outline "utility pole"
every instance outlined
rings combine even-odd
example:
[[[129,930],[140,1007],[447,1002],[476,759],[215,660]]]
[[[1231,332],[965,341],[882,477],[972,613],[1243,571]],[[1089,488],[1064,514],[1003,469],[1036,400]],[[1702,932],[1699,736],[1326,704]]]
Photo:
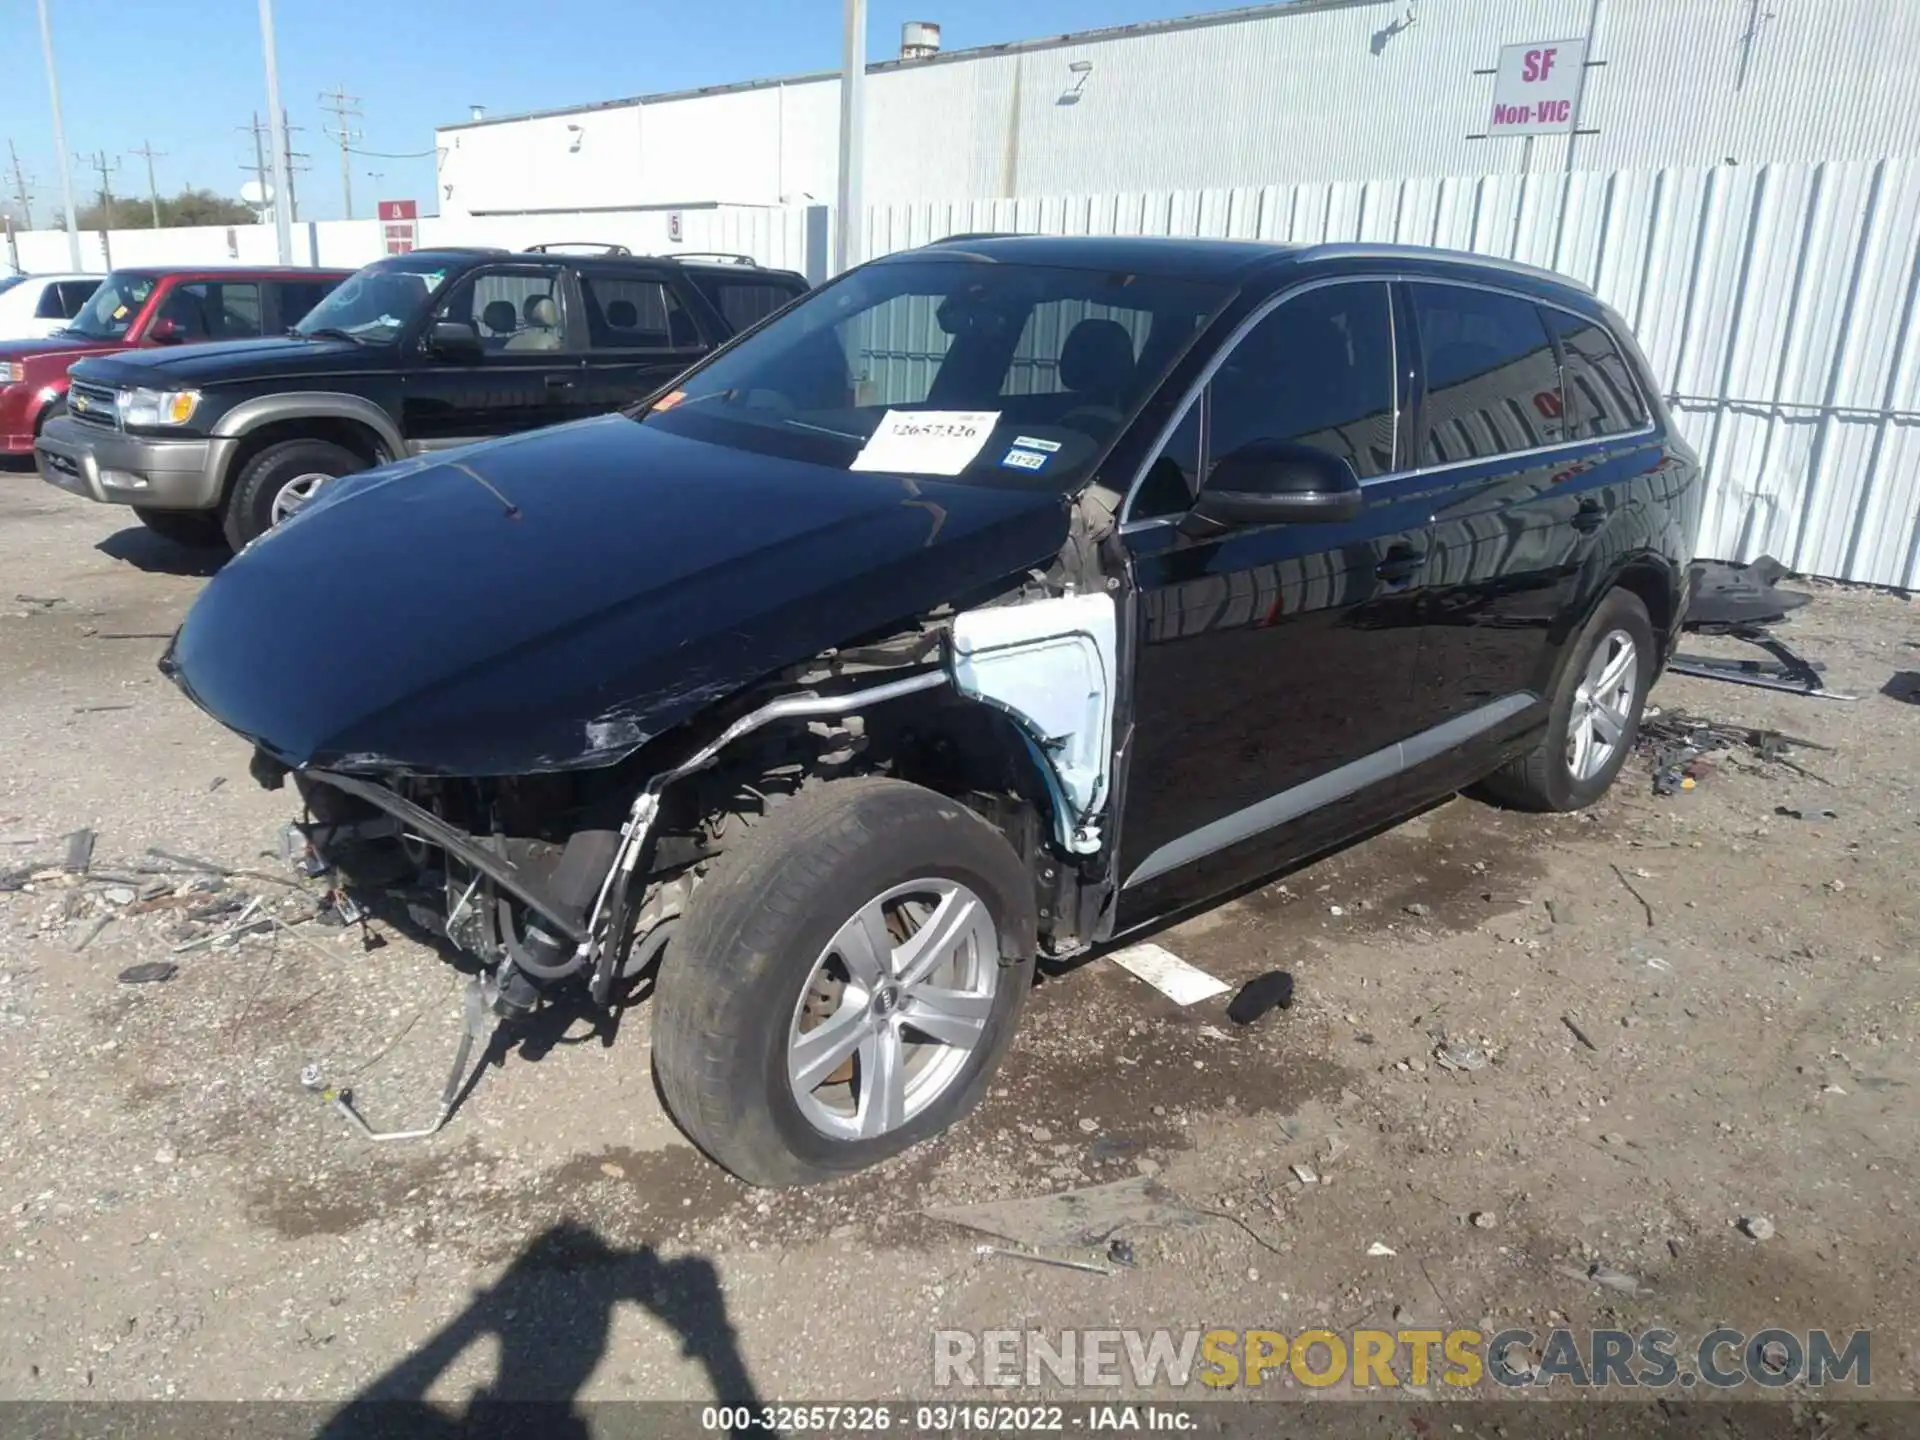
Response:
[[[866,57],[867,0],[844,0],[844,40],[840,114],[839,161],[835,247],[835,272],[844,271],[859,262],[864,219],[861,181],[863,158],[864,97]]]
[[[11,172],[15,195],[21,209],[25,229],[31,230],[33,226],[30,203],[30,189],[28,180],[24,172],[14,144],[10,139],[9,144],[9,152],[11,160]]]
[[[90,162],[99,175],[102,212],[100,231],[104,259],[108,270],[112,269],[110,245],[110,235],[114,220],[114,204],[110,184],[110,174],[119,168],[119,160],[116,156],[110,162],[104,151],[96,151]]]
[[[160,211],[153,162],[155,158],[164,158],[167,152],[153,152],[149,141],[144,141],[142,147],[130,151],[131,154],[143,156],[145,160],[148,178],[152,228],[157,229],[161,227]]]
[[[341,84],[334,92],[322,92],[320,98],[324,108],[332,111],[336,120],[335,128],[326,132],[338,139],[340,151],[340,168],[345,219],[354,219],[350,172],[352,141],[362,138],[362,132],[352,130],[348,123],[349,119],[363,118],[363,113],[358,107],[360,97],[348,95]]]
[[[292,263],[292,217],[289,205],[289,181],[286,139],[284,133],[285,113],[281,105],[273,15],[272,0],[258,0],[259,20],[262,38],[269,122],[275,126],[273,203],[277,236],[279,262],[284,265]]]
[[[69,239],[70,260],[73,271],[78,272],[82,269],[78,220],[73,191],[71,157],[65,145],[63,120],[54,61],[47,0],[38,0],[38,16],[51,105],[55,147],[60,160],[66,227]]]
[[[253,143],[254,160],[251,165],[242,164],[241,168],[254,176],[262,200],[258,209],[271,209],[269,198],[271,194],[263,135],[263,127],[259,114],[256,110],[251,116],[249,125],[241,128],[248,132]]]
[[[119,157],[109,158],[104,151],[96,151],[90,159],[81,157],[96,170],[99,177],[103,217],[102,231],[113,228],[114,212],[114,199],[110,186],[110,175],[119,169]]]
[[[294,183],[294,174],[311,168],[307,165],[295,163],[307,161],[310,157],[304,152],[291,151],[291,137],[293,133],[304,128],[293,126],[288,123],[287,113],[283,107],[281,114],[281,144],[285,154],[287,196],[291,223],[298,223],[297,194]]]

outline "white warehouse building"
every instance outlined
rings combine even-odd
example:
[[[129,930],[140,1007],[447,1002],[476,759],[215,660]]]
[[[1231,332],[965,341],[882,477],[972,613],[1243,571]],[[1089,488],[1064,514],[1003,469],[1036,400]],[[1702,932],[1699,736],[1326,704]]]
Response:
[[[867,204],[1160,191],[1406,177],[1864,159],[1920,152],[1914,57],[1920,54],[1920,0],[1301,0],[882,62],[869,66],[863,185]],[[443,217],[830,203],[837,185],[839,76],[832,71],[652,95],[447,126],[437,131],[439,210]],[[1502,46],[1591,37],[1576,136],[1484,139]]]

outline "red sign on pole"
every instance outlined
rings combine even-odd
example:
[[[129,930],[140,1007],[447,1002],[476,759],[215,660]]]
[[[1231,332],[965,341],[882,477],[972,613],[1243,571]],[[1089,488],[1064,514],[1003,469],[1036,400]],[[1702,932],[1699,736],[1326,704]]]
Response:
[[[378,216],[381,223],[386,254],[393,255],[408,253],[416,247],[418,215],[417,200],[382,200],[377,203]]]

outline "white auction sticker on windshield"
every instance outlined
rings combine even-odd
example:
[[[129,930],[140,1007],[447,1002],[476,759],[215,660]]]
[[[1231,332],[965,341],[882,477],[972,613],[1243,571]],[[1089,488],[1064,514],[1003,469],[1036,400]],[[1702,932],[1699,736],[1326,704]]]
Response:
[[[960,474],[975,459],[990,438],[1000,416],[997,412],[904,411],[888,410],[849,468],[858,471],[882,471],[948,476]]]

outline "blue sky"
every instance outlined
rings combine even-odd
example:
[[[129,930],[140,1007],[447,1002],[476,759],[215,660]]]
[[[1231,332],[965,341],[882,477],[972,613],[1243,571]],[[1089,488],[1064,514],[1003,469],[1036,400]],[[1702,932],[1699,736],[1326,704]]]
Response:
[[[337,218],[342,212],[339,149],[318,96],[339,86],[361,97],[360,151],[350,158],[355,214],[365,216],[375,198],[416,197],[431,206],[433,127],[465,118],[474,102],[500,114],[838,66],[842,6],[835,0],[328,0],[275,0],[282,97],[294,126],[293,149],[310,157],[294,181],[302,219]],[[145,160],[130,151],[151,144],[161,194],[192,184],[236,194],[252,163],[249,115],[266,107],[256,0],[49,0],[69,150],[120,160],[111,180],[115,194],[145,195]],[[870,0],[869,58],[894,54],[903,20],[937,20],[951,49],[1229,7],[1206,0]],[[34,0],[0,0],[0,146],[12,140],[31,179],[35,223],[45,226],[61,199]],[[74,185],[83,202],[98,188],[94,171],[76,163]],[[0,148],[0,191],[12,195],[11,165]]]

